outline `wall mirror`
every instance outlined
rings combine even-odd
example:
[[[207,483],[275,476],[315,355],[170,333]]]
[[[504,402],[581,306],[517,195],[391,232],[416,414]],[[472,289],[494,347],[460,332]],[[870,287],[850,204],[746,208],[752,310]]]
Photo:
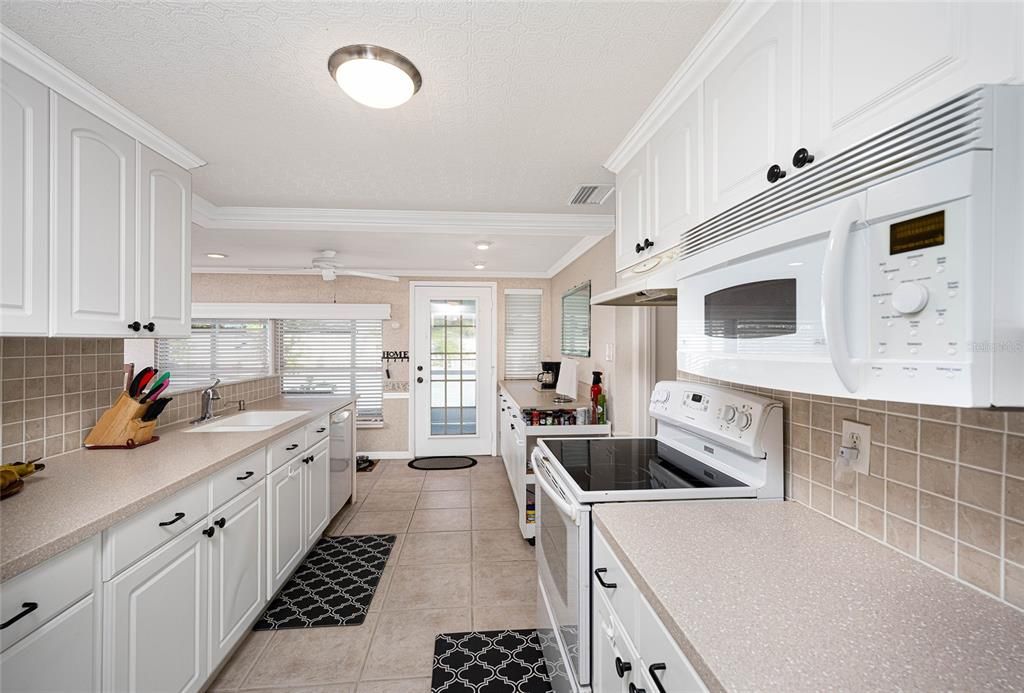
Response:
[[[590,316],[591,283],[588,281],[571,289],[562,295],[561,334],[561,351],[563,355],[586,358],[590,356]]]

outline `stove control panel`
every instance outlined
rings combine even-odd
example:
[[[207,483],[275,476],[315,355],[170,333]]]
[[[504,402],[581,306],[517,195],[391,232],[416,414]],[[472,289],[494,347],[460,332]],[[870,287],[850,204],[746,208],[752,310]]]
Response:
[[[782,406],[778,402],[756,395],[715,386],[675,381],[658,382],[651,396],[649,409],[650,415],[663,423],[745,446],[756,447],[757,438],[762,428],[762,422],[772,408]]]

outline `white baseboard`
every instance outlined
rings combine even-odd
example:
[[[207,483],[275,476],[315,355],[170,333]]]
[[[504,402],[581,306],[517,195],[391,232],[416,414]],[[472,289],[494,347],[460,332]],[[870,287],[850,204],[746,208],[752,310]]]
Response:
[[[365,455],[373,459],[412,459],[414,456],[408,451],[359,451],[357,455]]]

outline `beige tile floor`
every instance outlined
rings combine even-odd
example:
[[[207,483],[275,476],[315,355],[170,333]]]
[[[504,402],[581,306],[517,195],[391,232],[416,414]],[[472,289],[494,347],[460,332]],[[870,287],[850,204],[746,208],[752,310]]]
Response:
[[[500,459],[483,457],[471,470],[421,472],[407,468],[407,461],[382,461],[373,472],[357,474],[357,501],[345,507],[328,530],[330,536],[392,532],[399,535],[364,624],[358,626],[251,632],[223,668],[209,690],[308,693],[429,693],[434,639],[441,632],[535,627],[536,571],[533,548],[520,536],[512,493]]]

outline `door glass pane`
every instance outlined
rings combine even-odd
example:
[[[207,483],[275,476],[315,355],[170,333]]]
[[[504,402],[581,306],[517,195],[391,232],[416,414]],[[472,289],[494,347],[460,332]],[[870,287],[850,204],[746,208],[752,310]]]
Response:
[[[477,386],[476,351],[477,346],[476,333],[477,303],[475,299],[453,300],[436,300],[430,300],[431,316],[431,401],[430,432],[432,436],[451,435],[475,435],[477,430],[476,391]]]

